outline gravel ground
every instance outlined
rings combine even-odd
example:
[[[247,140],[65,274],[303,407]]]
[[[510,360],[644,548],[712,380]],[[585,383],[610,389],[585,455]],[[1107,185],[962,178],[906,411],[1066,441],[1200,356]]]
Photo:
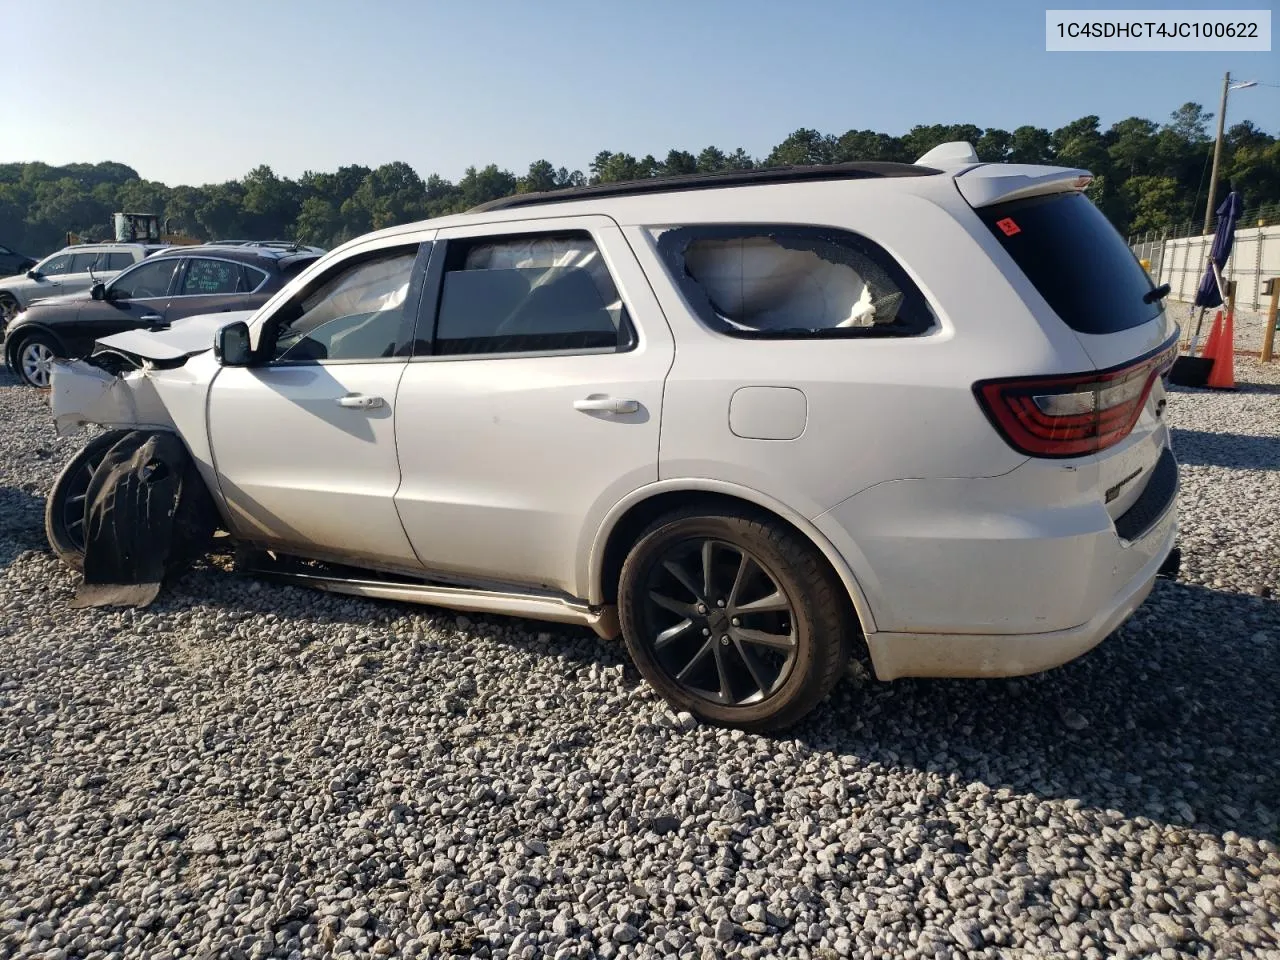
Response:
[[[1280,363],[1267,372],[1243,362],[1238,394],[1176,390],[1169,405],[1183,467],[1184,577],[1160,584],[1135,619],[1086,658],[1041,676],[1007,681],[846,681],[804,725],[783,739],[723,732],[668,713],[614,646],[581,631],[335,597],[244,580],[212,567],[191,572],[144,612],[71,611],[75,579],[46,552],[41,525],[42,494],[83,439],[56,440],[39,396],[0,373],[0,632],[8,646],[0,671],[0,960],[11,957],[721,957],[1280,957],[1280,740],[1275,731],[1280,684],[1280,408]]]

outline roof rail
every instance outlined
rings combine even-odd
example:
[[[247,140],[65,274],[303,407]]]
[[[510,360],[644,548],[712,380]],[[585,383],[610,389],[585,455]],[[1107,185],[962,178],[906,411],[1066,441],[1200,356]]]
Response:
[[[749,170],[688,174],[629,181],[596,184],[591,186],[536,193],[518,194],[489,201],[471,208],[466,212],[471,213],[588,199],[755,185],[815,181],[920,176],[937,174],[943,172],[923,165],[876,161],[820,165],[801,165],[755,168]]]

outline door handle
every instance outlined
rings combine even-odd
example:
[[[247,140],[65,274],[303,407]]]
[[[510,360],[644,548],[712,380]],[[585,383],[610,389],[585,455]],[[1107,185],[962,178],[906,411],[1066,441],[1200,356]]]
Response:
[[[145,314],[140,316],[140,320],[147,322],[158,322],[163,319],[161,315],[157,314]]]
[[[337,404],[343,407],[361,409],[372,409],[382,407],[385,403],[384,398],[377,396],[368,396],[357,394],[352,394],[337,399]]]
[[[573,409],[584,412],[596,412],[610,414],[628,414],[637,412],[641,406],[636,400],[593,396],[573,401]]]

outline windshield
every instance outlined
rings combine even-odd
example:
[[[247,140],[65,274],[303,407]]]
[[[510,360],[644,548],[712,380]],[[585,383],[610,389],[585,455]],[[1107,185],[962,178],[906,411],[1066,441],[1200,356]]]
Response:
[[[1110,334],[1137,327],[1158,317],[1163,309],[1159,300],[1146,304],[1142,298],[1154,288],[1150,278],[1118,232],[1085,195],[1076,192],[1037,197],[981,208],[976,211],[1052,309],[1077,333]]]

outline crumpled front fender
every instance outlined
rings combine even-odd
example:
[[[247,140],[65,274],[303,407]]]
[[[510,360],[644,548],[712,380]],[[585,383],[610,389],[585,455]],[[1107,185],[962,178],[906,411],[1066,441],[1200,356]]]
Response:
[[[52,369],[49,398],[57,435],[64,436],[78,432],[90,423],[109,429],[139,427],[175,429],[173,421],[157,393],[146,370],[131,371],[123,375],[116,375],[81,360],[55,360]]]

